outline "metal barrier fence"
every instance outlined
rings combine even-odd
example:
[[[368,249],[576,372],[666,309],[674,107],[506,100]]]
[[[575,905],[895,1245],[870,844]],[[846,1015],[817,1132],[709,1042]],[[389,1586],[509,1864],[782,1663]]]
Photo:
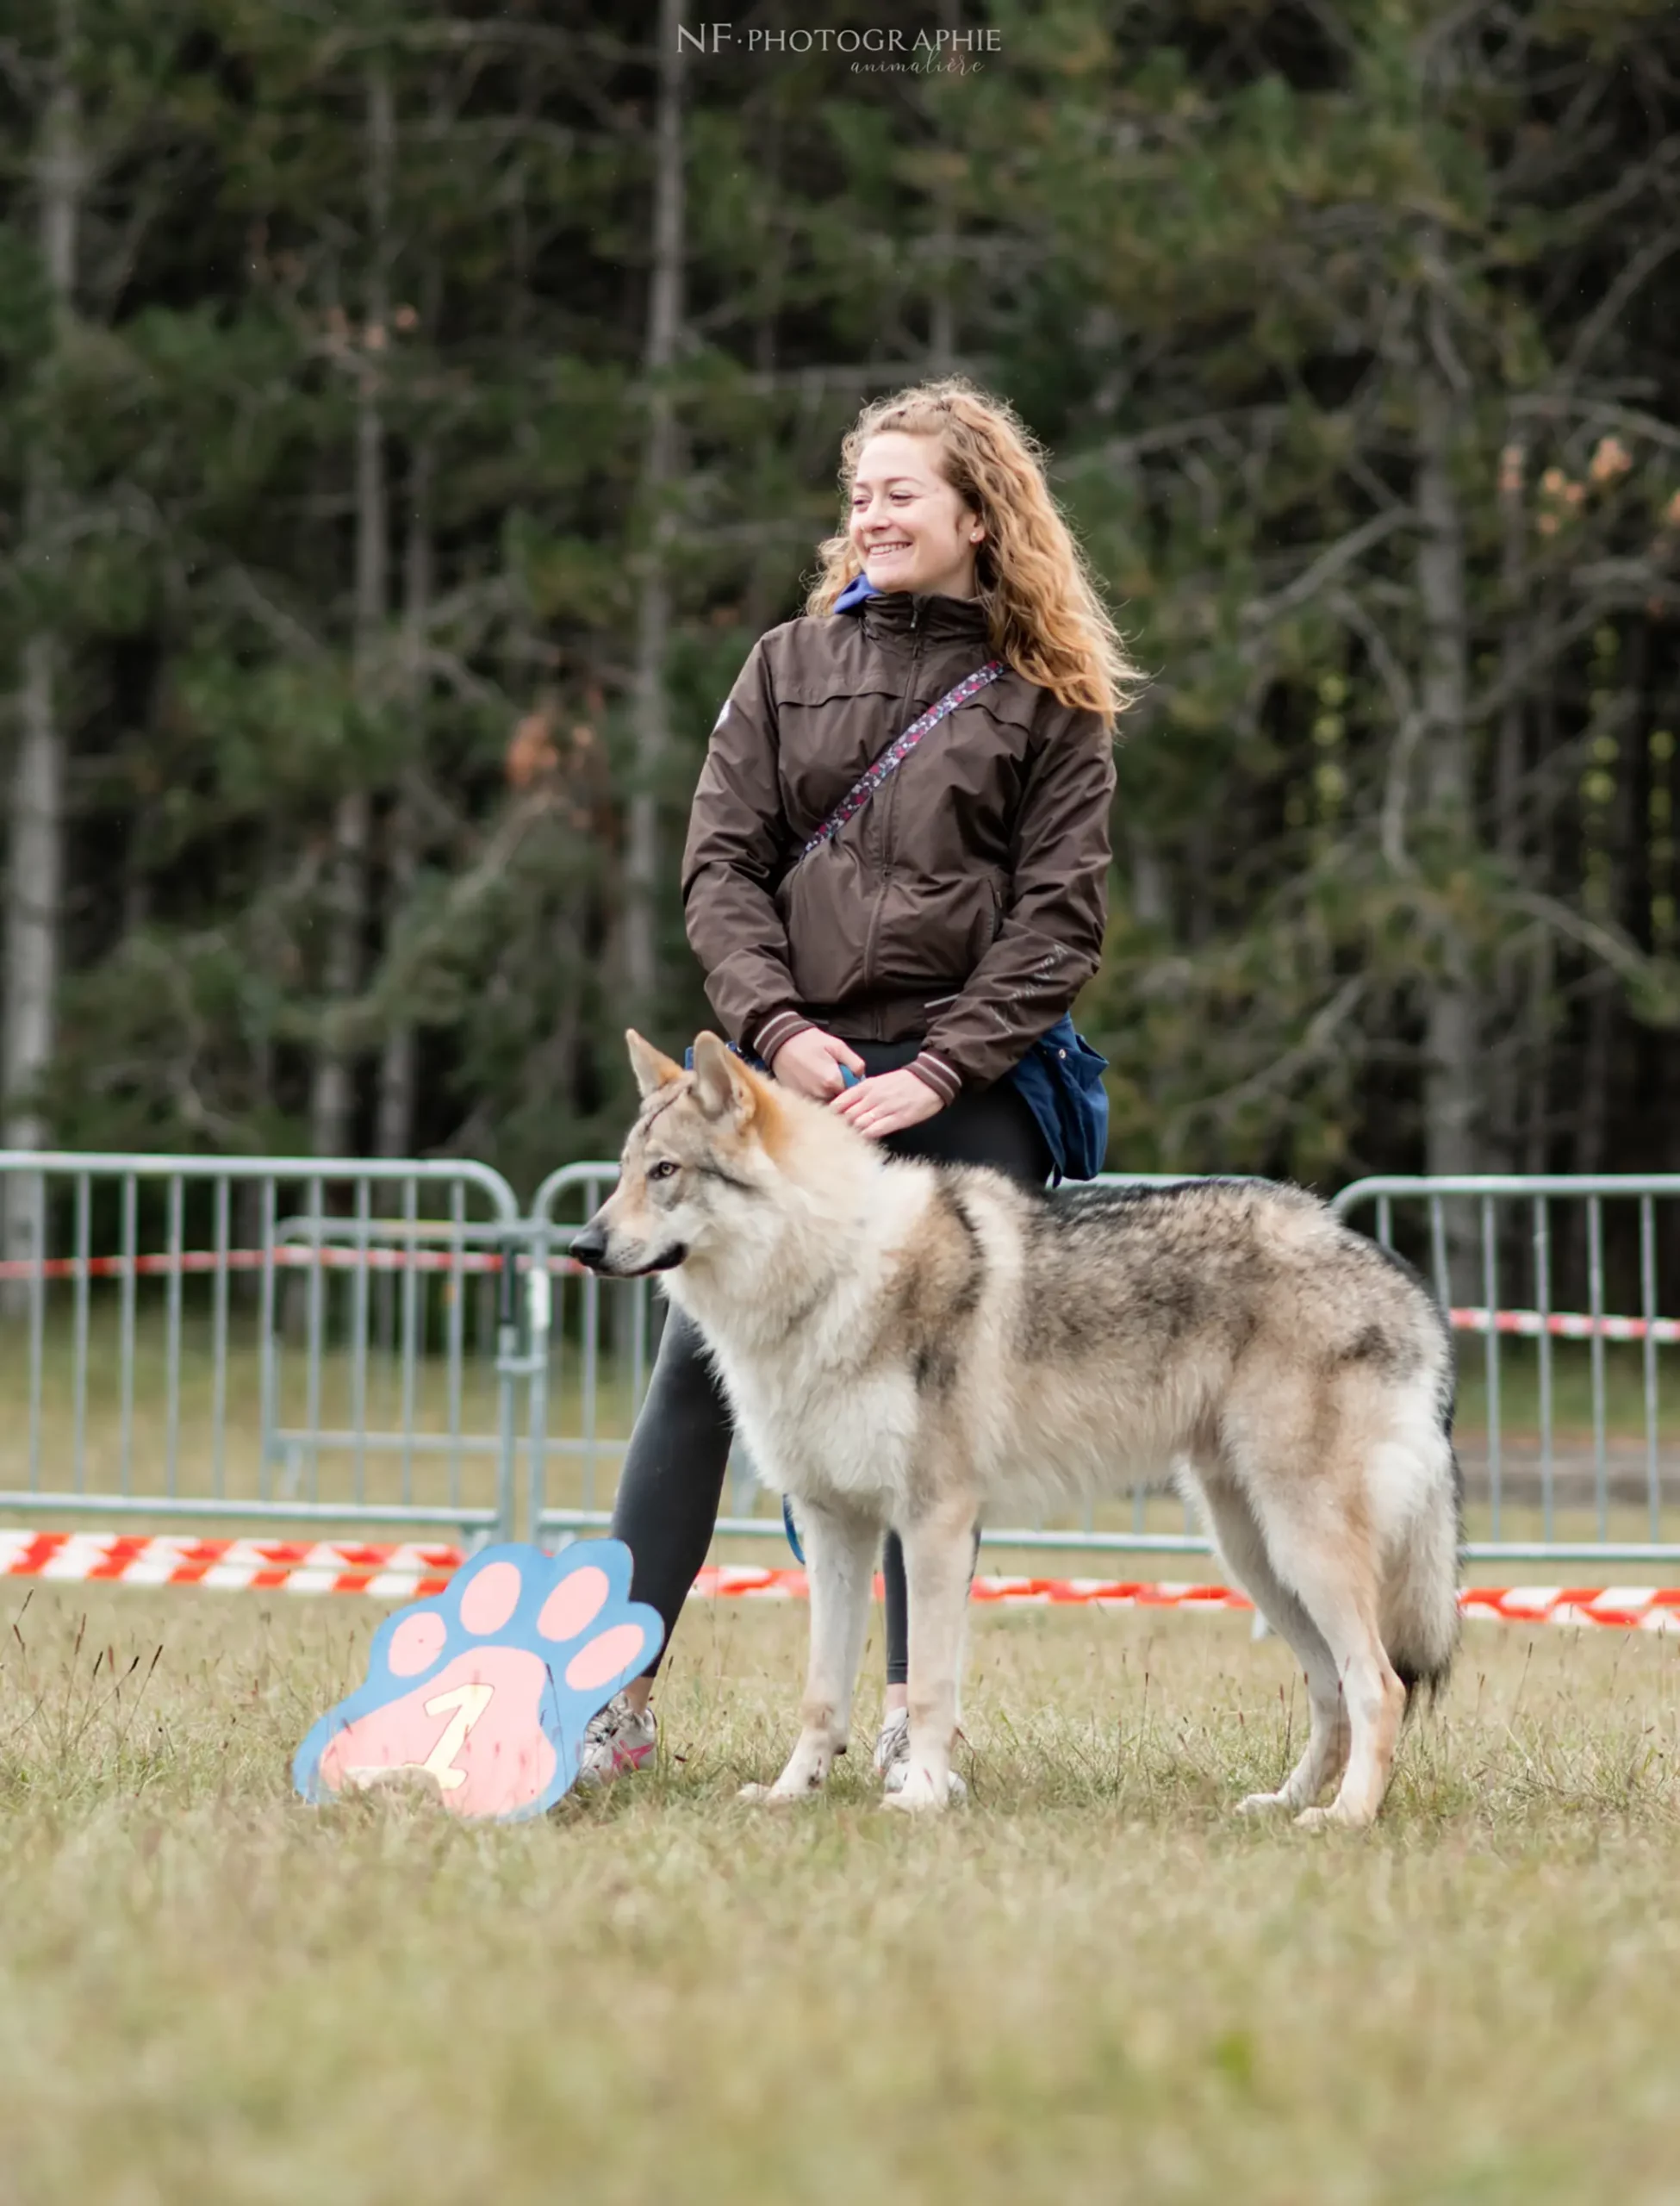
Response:
[[[647,1382],[664,1306],[649,1281],[604,1281],[569,1263],[569,1242],[617,1181],[616,1162],[580,1162],[551,1174],[523,1212],[504,1179],[478,1163],[0,1154],[0,1211],[8,1223],[0,1274],[0,1395],[15,1411],[0,1426],[0,1510],[159,1518],[231,1517],[342,1528],[391,1524],[452,1528],[464,1537],[572,1535],[607,1524],[618,1467]],[[1467,1555],[1477,1560],[1680,1563],[1673,1420],[1663,1426],[1659,1351],[1680,1343],[1680,1321],[1659,1314],[1680,1299],[1680,1175],[1362,1180],[1340,1193],[1333,1207],[1425,1272],[1459,1333],[1459,1445],[1467,1475]],[[1164,1491],[1089,1509],[1080,1517],[986,1528],[995,1549],[1197,1555],[1209,1545],[1183,1504]],[[722,1535],[780,1538],[781,1516],[737,1449]],[[1107,1184],[1171,1184],[1165,1176],[1104,1175]]]
[[[345,1527],[403,1524],[453,1528],[470,1542],[512,1524],[515,1390],[526,1370],[505,1249],[520,1240],[520,1207],[506,1181],[479,1163],[264,1158],[249,1160],[64,1153],[0,1153],[0,1192],[7,1255],[0,1271],[0,1394],[15,1410],[0,1430],[0,1508],[115,1517],[216,1517]],[[482,1299],[470,1328],[467,1301],[476,1286]]]
[[[1663,1429],[1659,1350],[1680,1343],[1680,1323],[1659,1314],[1665,1286],[1671,1309],[1680,1289],[1680,1175],[1368,1177],[1341,1192],[1332,1207],[1351,1223],[1370,1222],[1379,1243],[1409,1257],[1428,1277],[1460,1337],[1459,1445],[1466,1474],[1470,1560],[1680,1563],[1674,1416]]]

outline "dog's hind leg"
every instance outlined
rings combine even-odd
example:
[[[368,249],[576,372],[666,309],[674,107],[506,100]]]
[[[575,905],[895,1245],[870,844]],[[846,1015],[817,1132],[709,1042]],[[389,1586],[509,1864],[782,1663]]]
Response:
[[[1277,1792],[1250,1794],[1237,1804],[1240,1813],[1298,1810],[1316,1802],[1327,1785],[1341,1778],[1349,1754],[1350,1729],[1336,1666],[1328,1647],[1303,1603],[1281,1582],[1272,1565],[1256,1517],[1239,1486],[1217,1474],[1199,1482],[1216,1544],[1231,1574],[1254,1600],[1257,1609],[1301,1661],[1306,1677],[1310,1707],[1310,1734],[1306,1747],[1292,1771]]]
[[[1306,1806],[1296,1820],[1303,1827],[1333,1825],[1364,1829],[1375,1820],[1387,1789],[1406,1703],[1406,1690],[1388,1658],[1378,1630],[1378,1574],[1367,1531],[1358,1514],[1322,1492],[1307,1505],[1262,1520],[1267,1554],[1277,1576],[1304,1608],[1333,1657],[1350,1736],[1347,1765],[1336,1797],[1328,1807]]]
[[[899,1527],[905,1557],[909,1598],[909,1659],[908,1668],[909,1765],[903,1790],[886,1796],[883,1804],[912,1812],[942,1810],[949,1804],[950,1756],[956,1726],[959,1685],[969,1589],[974,1570],[975,1504],[972,1494],[964,1492],[943,1499],[911,1523]]]
[[[880,1524],[873,1515],[801,1501],[799,1513],[810,1587],[810,1648],[800,1737],[782,1773],[773,1785],[743,1786],[741,1798],[780,1803],[811,1796],[824,1784],[836,1755],[846,1750],[852,1700],[868,1622]]]

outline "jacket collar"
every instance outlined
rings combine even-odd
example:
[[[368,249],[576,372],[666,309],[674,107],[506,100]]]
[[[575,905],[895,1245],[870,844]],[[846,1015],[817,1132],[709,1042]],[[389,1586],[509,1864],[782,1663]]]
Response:
[[[938,595],[878,591],[862,573],[845,587],[835,603],[834,612],[859,615],[870,640],[972,642],[984,646],[990,633],[985,608],[980,599],[959,599]]]

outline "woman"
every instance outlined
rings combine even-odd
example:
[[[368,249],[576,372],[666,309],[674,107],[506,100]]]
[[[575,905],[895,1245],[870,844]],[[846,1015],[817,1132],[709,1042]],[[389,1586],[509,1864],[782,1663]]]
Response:
[[[823,570],[800,618],[768,633],[754,649],[717,721],[694,801],[682,875],[687,927],[712,1006],[731,1038],[767,1062],[777,1081],[830,1106],[897,1154],[993,1168],[1042,1187],[1053,1162],[1036,1118],[1009,1075],[1097,969],[1104,931],[1114,721],[1133,672],[1046,485],[1040,457],[1009,407],[950,378],[868,406],[842,446],[847,527],[821,546]],[[658,1608],[669,1635],[712,1538],[731,1443],[730,1414],[689,1322],[673,1309],[625,1462],[612,1528],[634,1555],[633,1596]],[[1006,670],[943,720],[842,831],[795,865],[806,840],[893,737],[993,657]],[[887,1541],[887,1711],[874,1756],[889,1791],[902,1784],[907,1760],[907,1603],[901,1549]],[[650,1671],[597,1717],[584,1742],[580,1775],[595,1783],[644,1762],[656,1742]]]

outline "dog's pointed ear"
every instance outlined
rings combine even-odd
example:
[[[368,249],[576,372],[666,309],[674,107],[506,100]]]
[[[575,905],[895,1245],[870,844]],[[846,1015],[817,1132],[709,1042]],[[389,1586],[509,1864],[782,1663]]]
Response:
[[[694,1048],[694,1096],[703,1112],[710,1118],[731,1119],[737,1129],[748,1125],[758,1106],[757,1082],[742,1062],[713,1034],[706,1031],[697,1037]]]
[[[682,1068],[648,1043],[634,1029],[626,1031],[625,1037],[631,1063],[641,1098],[644,1100],[659,1088],[682,1076]]]

